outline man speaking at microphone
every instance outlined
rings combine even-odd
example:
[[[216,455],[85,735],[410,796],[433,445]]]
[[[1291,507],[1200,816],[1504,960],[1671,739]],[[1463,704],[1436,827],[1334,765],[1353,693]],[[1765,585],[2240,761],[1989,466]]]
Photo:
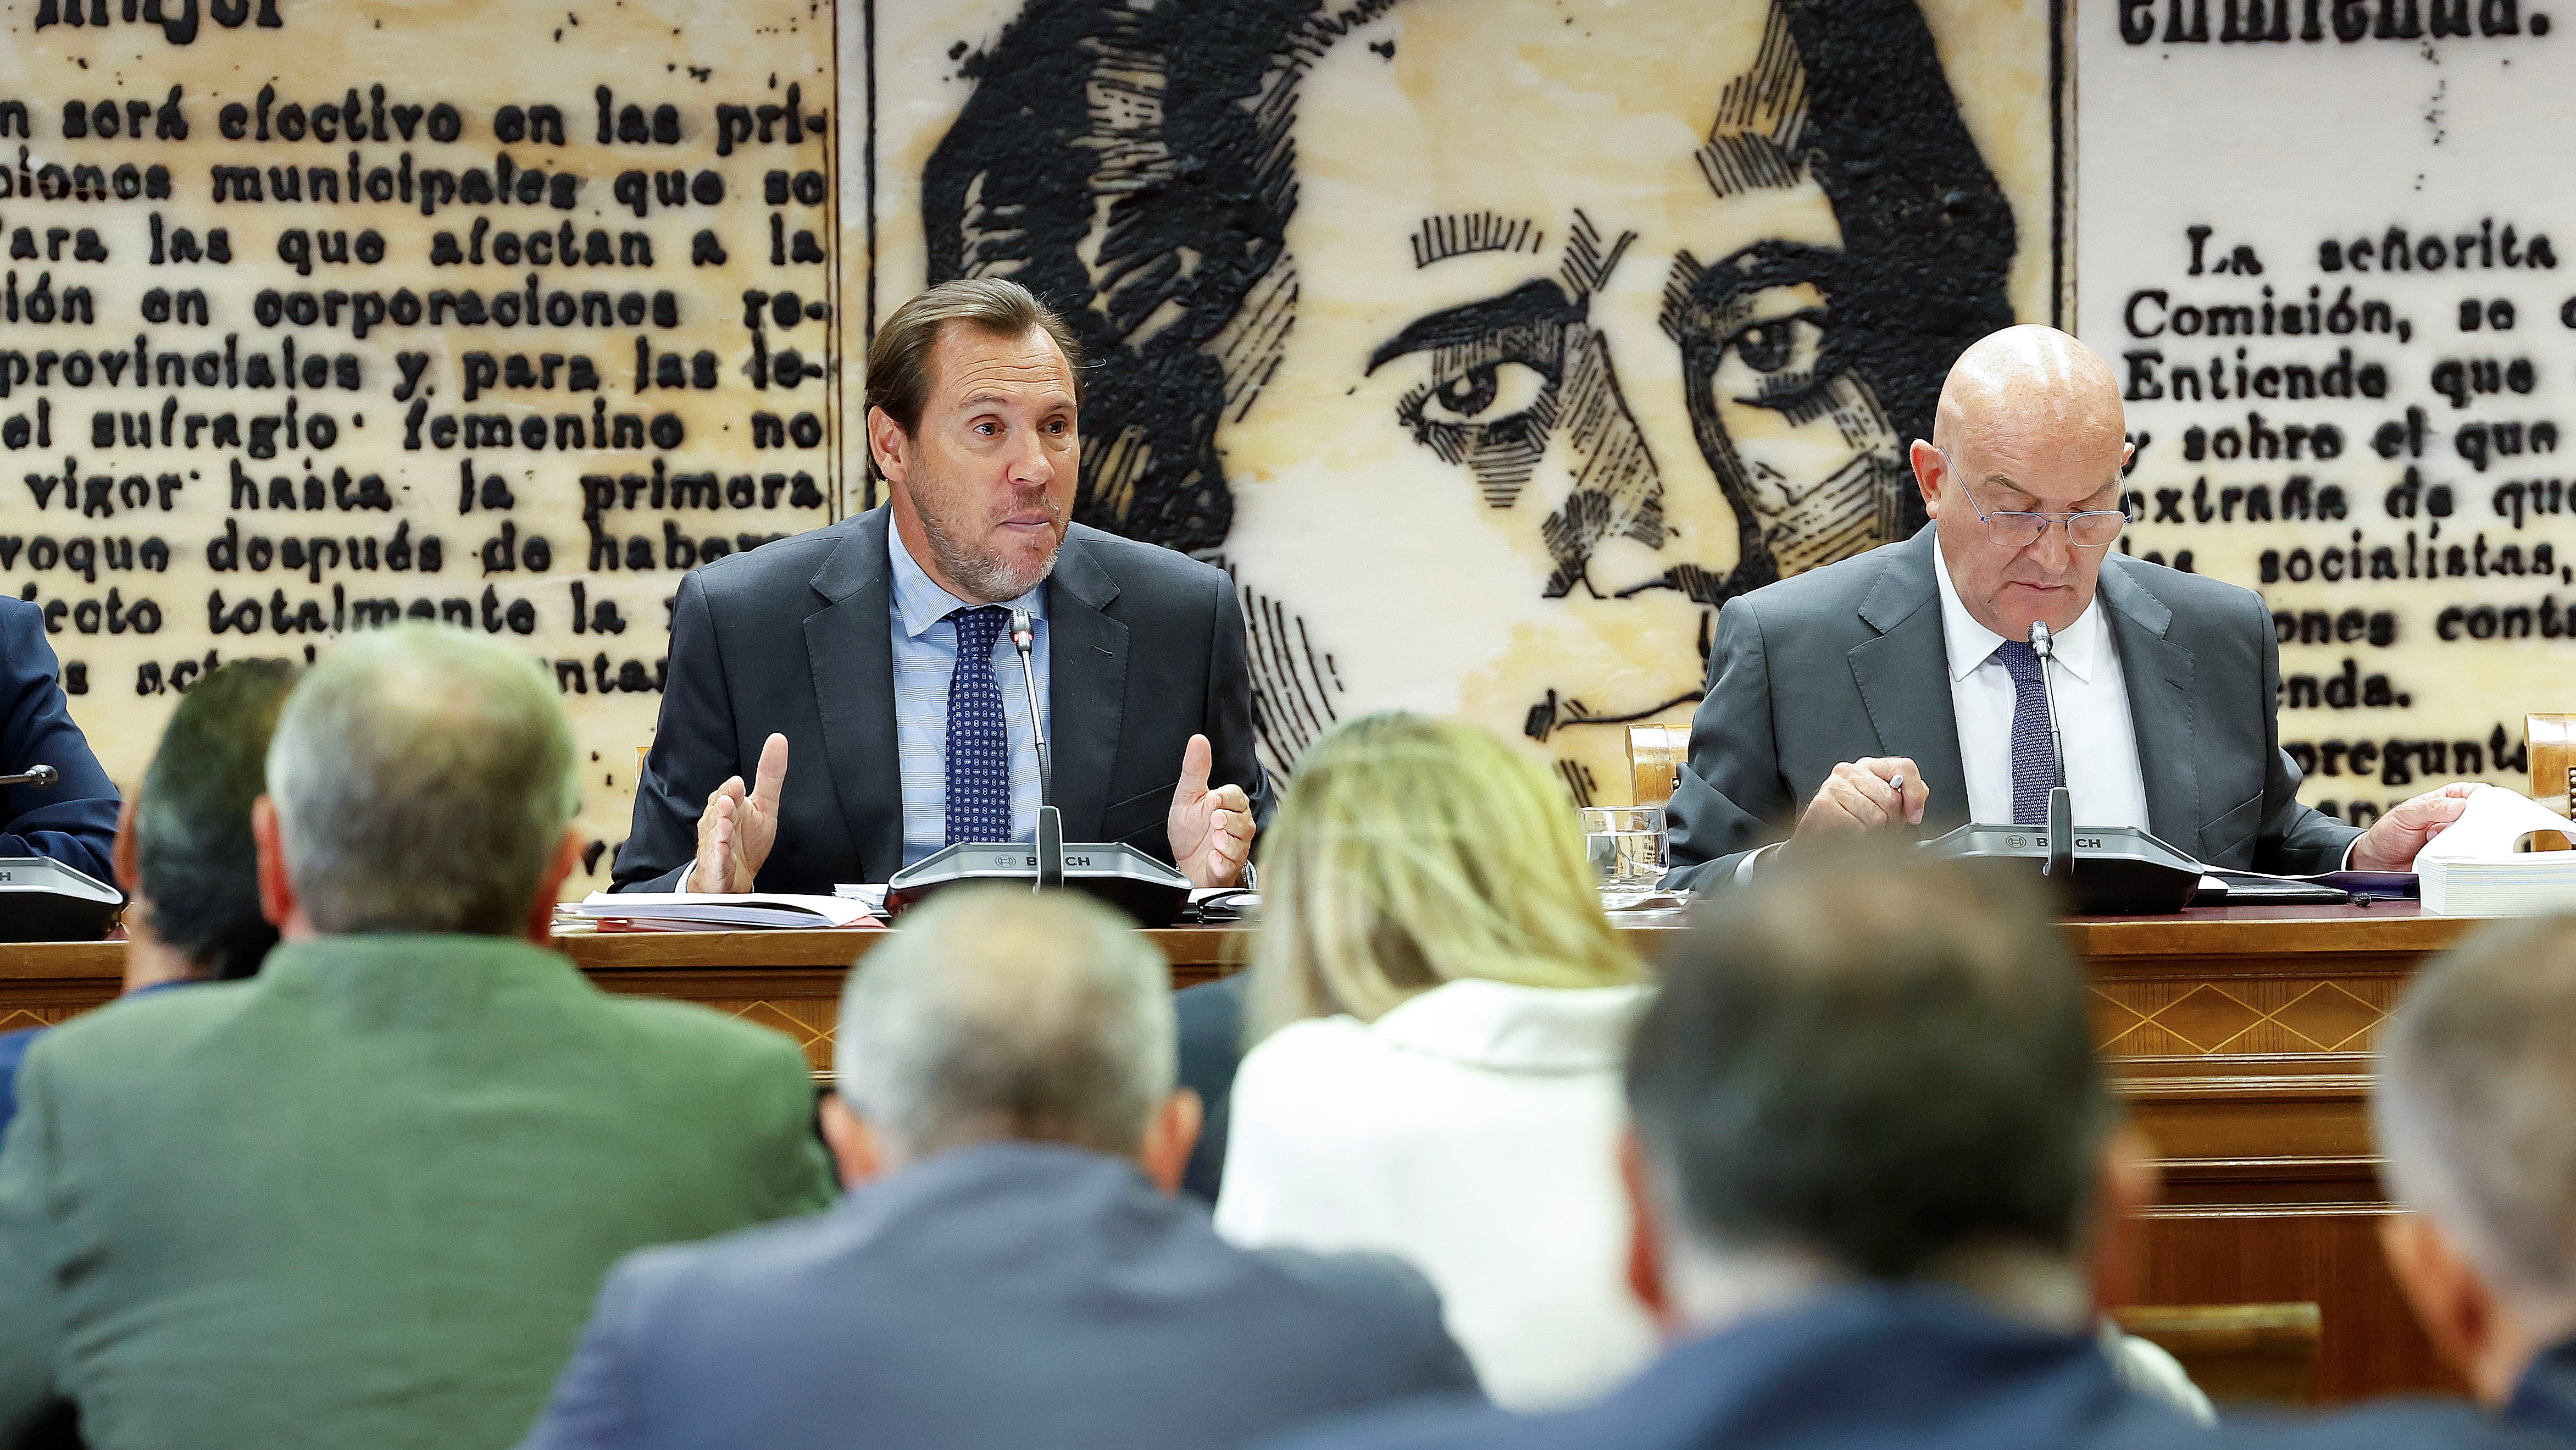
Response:
[[[2280,670],[2270,610],[2256,593],[2112,552],[2125,524],[2121,471],[2130,454],[2115,376],[2091,348],[2053,328],[2025,325],[1997,331],[1967,349],[1945,380],[1932,440],[1913,443],[1910,461],[1932,522],[1911,539],[1751,592],[1724,608],[1680,786],[1670,802],[1672,883],[1704,890],[1747,877],[1783,834],[1894,827],[1931,835],[1971,822],[2043,825],[2055,771],[2034,623],[2054,635],[2054,687],[2075,825],[2140,827],[2210,867],[2294,874],[2353,869],[2408,870],[2422,844],[2459,815],[2468,786],[2454,785],[2407,800],[2361,831],[2298,802],[2299,772],[2279,747],[2275,702]]]
[[[868,355],[867,445],[890,502],[851,519],[707,565],[682,580],[674,605],[667,688],[614,876],[618,890],[830,892],[837,883],[876,882],[952,843],[1033,840],[1041,794],[1030,706],[1052,747],[1054,797],[1068,842],[1128,842],[1176,865],[1196,886],[1232,885],[1273,800],[1254,750],[1243,624],[1230,578],[1185,556],[1069,523],[1079,476],[1080,346],[1065,324],[1015,282],[975,278],[941,284],[903,304],[877,332]],[[1026,610],[1038,700],[1031,701],[1008,623]]]

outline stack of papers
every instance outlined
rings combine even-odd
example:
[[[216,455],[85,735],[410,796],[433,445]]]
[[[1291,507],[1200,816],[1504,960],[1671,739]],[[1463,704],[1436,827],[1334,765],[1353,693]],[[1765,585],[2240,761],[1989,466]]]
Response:
[[[2513,916],[2576,908],[2576,851],[2533,852],[2528,848],[2535,833],[2569,831],[2570,822],[2516,792],[2488,786],[2472,793],[2460,818],[2425,846],[2415,862],[2425,911],[2452,916]]]
[[[819,929],[879,925],[876,910],[867,902],[828,896],[776,893],[595,893],[566,911],[574,917],[596,921],[604,929],[682,931],[750,929]]]

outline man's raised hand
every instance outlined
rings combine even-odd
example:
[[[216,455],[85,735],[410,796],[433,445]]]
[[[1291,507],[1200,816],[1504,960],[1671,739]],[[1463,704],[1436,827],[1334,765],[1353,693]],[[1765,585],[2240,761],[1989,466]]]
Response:
[[[1167,823],[1174,862],[1197,888],[1232,886],[1248,859],[1256,828],[1245,791],[1232,783],[1210,791],[1208,782],[1212,766],[1212,746],[1204,735],[1193,735],[1187,744]]]
[[[788,767],[789,743],[784,735],[774,733],[766,738],[756,770],[756,781],[747,793],[741,776],[731,777],[709,795],[698,825],[696,862],[683,884],[683,890],[707,893],[748,892],[775,843],[781,787]]]

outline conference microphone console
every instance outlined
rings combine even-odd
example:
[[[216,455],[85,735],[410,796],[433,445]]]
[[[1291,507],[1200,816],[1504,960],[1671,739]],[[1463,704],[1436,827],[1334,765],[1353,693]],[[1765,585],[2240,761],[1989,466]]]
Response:
[[[1060,840],[1055,853],[1057,888],[1083,892],[1114,906],[1145,927],[1165,927],[1177,920],[1192,888],[1187,877],[1143,851],[1125,843],[1063,845]],[[1028,843],[961,843],[944,849],[894,874],[887,886],[886,904],[889,914],[898,914],[946,887],[973,883],[1004,884],[1039,890],[1045,855]]]
[[[1968,824],[1924,844],[1925,851],[1941,856],[2028,862],[2069,895],[2071,912],[2086,915],[2164,914],[2179,911],[2191,901],[2203,874],[2197,862],[2145,831],[2134,827],[2067,829],[2062,835],[2052,828],[2015,825]]]
[[[74,868],[45,857],[0,857],[0,942],[96,941],[103,938],[125,901],[121,891]],[[39,764],[0,777],[0,787],[28,787],[42,791],[59,784],[60,772],[50,764]]]
[[[125,899],[117,889],[48,857],[0,857],[0,942],[37,942],[98,941],[104,937]]]

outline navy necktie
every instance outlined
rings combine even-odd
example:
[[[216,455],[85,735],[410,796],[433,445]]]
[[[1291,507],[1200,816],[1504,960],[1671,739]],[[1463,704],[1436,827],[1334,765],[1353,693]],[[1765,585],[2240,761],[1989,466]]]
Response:
[[[993,671],[993,649],[1009,613],[1003,606],[955,609],[948,617],[955,627],[956,653],[949,695],[945,766],[945,823],[947,844],[1004,842],[1011,839],[1010,769],[1003,702]]]
[[[2013,824],[2046,825],[2048,796],[2055,782],[2054,753],[2051,744],[2046,700],[2042,690],[2041,662],[2030,643],[2007,639],[1995,649],[1993,657],[2001,662],[2014,683],[2016,695],[2012,734]]]

